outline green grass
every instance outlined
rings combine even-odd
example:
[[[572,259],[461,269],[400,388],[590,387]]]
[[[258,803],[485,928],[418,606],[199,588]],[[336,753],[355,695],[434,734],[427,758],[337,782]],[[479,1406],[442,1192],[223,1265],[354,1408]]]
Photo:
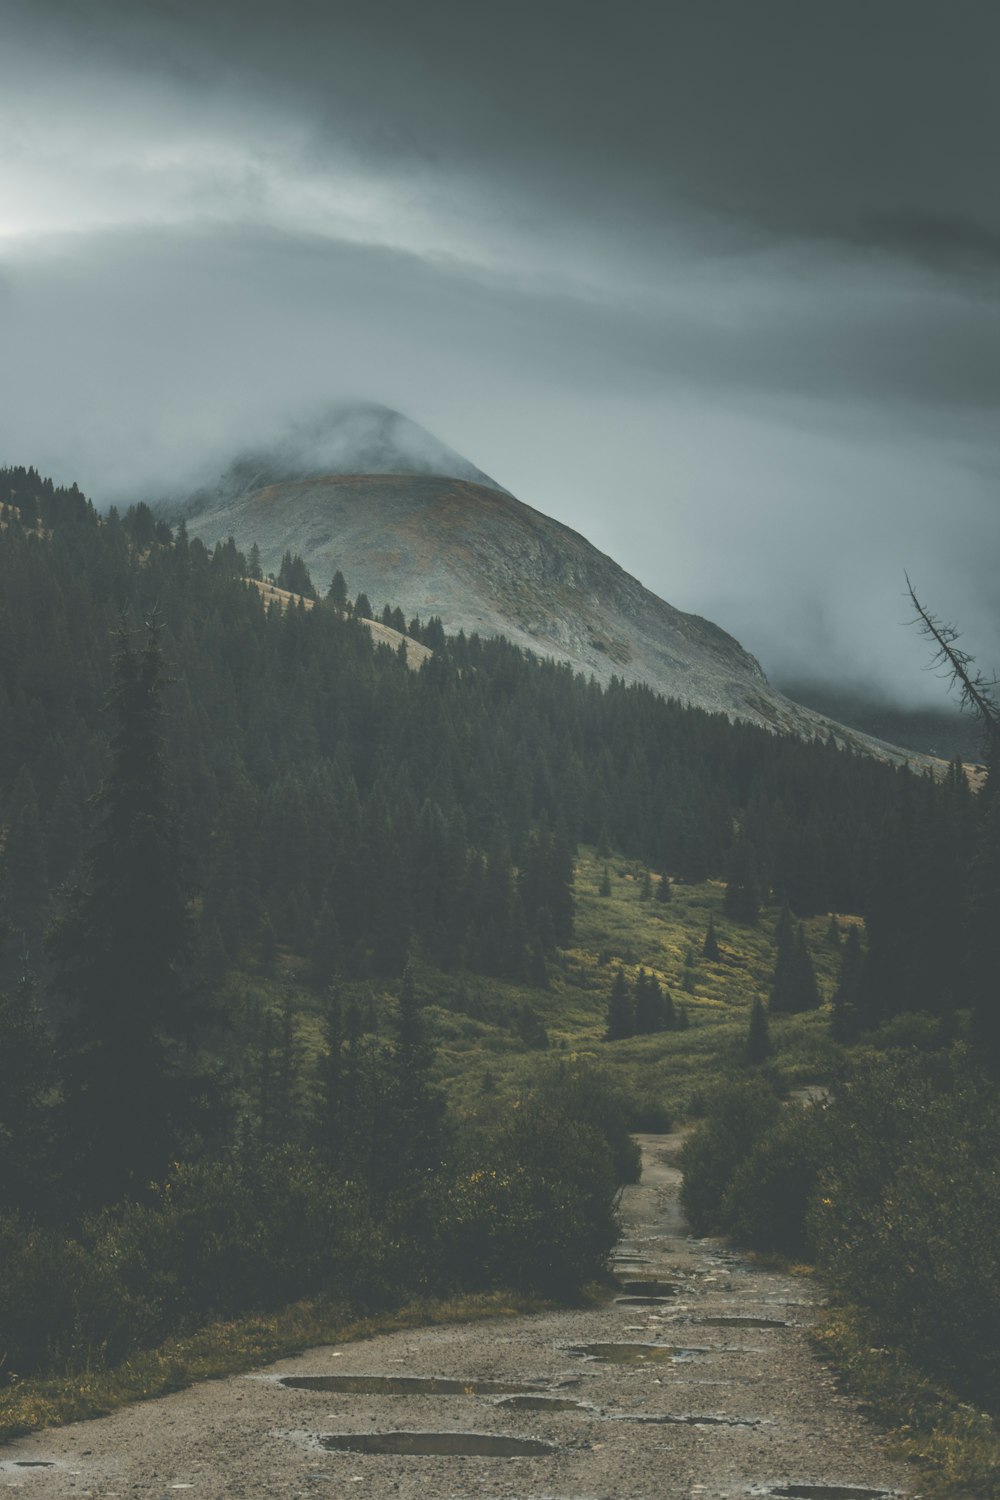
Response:
[[[996,1417],[962,1401],[918,1372],[898,1349],[872,1346],[867,1317],[855,1308],[832,1309],[814,1336],[820,1353],[840,1375],[851,1394],[862,1402],[864,1411],[887,1429],[898,1453],[920,1465],[919,1491],[929,1500],[1000,1500],[1000,1430]]]
[[[675,884],[670,903],[641,899],[643,866],[623,859],[600,860],[587,848],[578,857],[575,882],[576,930],[574,945],[551,964],[549,989],[539,989],[467,972],[444,973],[416,964],[417,985],[436,1048],[435,1075],[459,1117],[478,1110],[488,1096],[512,1097],[529,1088],[540,1070],[555,1059],[587,1056],[600,1062],[635,1104],[637,1122],[659,1115],[676,1121],[700,1115],[707,1094],[745,1066],[743,1051],[754,996],[768,996],[774,964],[777,908],[764,909],[756,928],[731,921],[722,914],[724,884],[713,881],[698,885]],[[836,984],[839,953],[827,943],[828,913],[805,920],[808,939],[825,1005],[813,1014],[772,1018],[773,1071],[787,1088],[828,1080],[843,1053],[829,1038],[829,1001]],[[295,1012],[296,1040],[303,1066],[303,1098],[308,1100],[315,1087],[315,1063],[323,1047],[321,1001],[303,985],[304,965],[291,954],[282,954],[273,978],[242,974],[229,981],[246,1024],[262,1007],[276,1014],[289,999]],[[609,1043],[604,1040],[606,1005],[619,964],[633,980],[641,966],[654,973],[689,1014],[689,1029]],[[393,991],[375,983],[344,985],[385,1025],[393,1007]],[[519,1019],[525,1008],[541,1020],[549,1043],[544,1049],[526,1042]],[[710,915],[722,950],[719,962],[705,961],[701,949]],[[598,895],[605,863],[610,873],[611,896]],[[692,992],[683,989],[687,956],[691,955]]]
[[[549,1305],[539,1300],[505,1291],[414,1302],[393,1310],[363,1318],[322,1301],[302,1301],[269,1315],[254,1315],[210,1325],[187,1338],[168,1341],[155,1349],[141,1352],[112,1369],[85,1370],[14,1382],[0,1389],[0,1443],[43,1428],[107,1415],[127,1404],[166,1395],[203,1380],[237,1374],[323,1344],[344,1344],[407,1328],[502,1317],[541,1310]]]
[[[459,1112],[475,1108],[484,1091],[511,1094],[529,1086],[538,1069],[554,1058],[585,1055],[598,1059],[642,1111],[656,1105],[676,1120],[700,1114],[706,1094],[744,1067],[743,1051],[753,997],[770,992],[777,908],[763,910],[758,927],[731,922],[722,913],[724,886],[717,881],[695,886],[675,885],[671,903],[641,899],[643,867],[619,860],[608,861],[612,895],[602,898],[598,890],[605,862],[584,850],[578,859],[575,888],[577,914],[575,944],[554,964],[548,992],[472,976],[421,975],[420,990],[432,1000],[427,1012],[438,1044],[437,1075]],[[609,1043],[603,1040],[608,996],[619,963],[633,980],[641,967],[651,970],[689,1012],[689,1029]],[[788,1087],[827,1080],[842,1053],[829,1037],[829,1003],[816,1013],[771,1020],[775,1072]],[[806,920],[808,939],[821,989],[827,1002],[835,989],[839,954],[827,942],[828,914]],[[511,1019],[524,1003],[539,1012],[550,1040],[547,1051],[529,1049],[518,1037]],[[707,962],[701,953],[710,915],[722,950],[720,962]],[[479,1017],[456,1013],[456,995],[465,994]],[[684,991],[685,960],[693,954],[693,991]]]

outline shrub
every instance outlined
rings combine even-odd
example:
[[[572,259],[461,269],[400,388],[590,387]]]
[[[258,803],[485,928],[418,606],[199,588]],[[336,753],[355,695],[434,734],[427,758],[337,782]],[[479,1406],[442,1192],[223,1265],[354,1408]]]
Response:
[[[995,1333],[1000,1324],[1000,1268],[995,1251],[1000,1239],[1000,1105],[993,1084],[968,1074],[966,1061],[957,1050],[955,1057],[894,1055],[869,1062],[839,1091],[829,1112],[831,1157],[812,1218],[812,1233],[822,1262],[848,1297],[868,1308],[889,1339],[900,1343],[923,1369],[980,1403],[1000,1405],[1000,1354]]]
[[[822,1107],[814,1105],[785,1105],[775,1122],[764,1131],[732,1176],[721,1203],[720,1217],[727,1234],[756,1249],[800,1257],[810,1256],[812,1248],[807,1225],[808,1210],[815,1195],[820,1173],[828,1158],[828,1133]]]
[[[551,1067],[543,1074],[538,1090],[538,1101],[554,1114],[590,1127],[604,1139],[611,1155],[615,1180],[619,1183],[638,1182],[641,1170],[641,1153],[630,1133],[632,1126],[630,1102],[602,1069],[588,1060],[576,1060]]]
[[[598,1129],[552,1110],[547,1104],[534,1101],[514,1106],[509,1120],[489,1143],[487,1157],[455,1180],[443,1203],[442,1239],[453,1280],[480,1286],[507,1285],[555,1296],[569,1296],[607,1269],[608,1258],[618,1236],[617,1191],[612,1155]]]
[[[695,1234],[721,1233],[725,1228],[722,1207],[723,1199],[737,1169],[753,1149],[756,1143],[777,1118],[781,1104],[772,1086],[763,1078],[721,1088],[710,1102],[706,1118],[686,1141],[680,1156],[684,1177],[680,1201]]]

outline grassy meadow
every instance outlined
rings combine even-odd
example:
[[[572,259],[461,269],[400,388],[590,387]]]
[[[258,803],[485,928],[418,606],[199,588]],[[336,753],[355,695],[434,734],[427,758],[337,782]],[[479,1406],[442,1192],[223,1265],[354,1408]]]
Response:
[[[556,1060],[589,1059],[606,1069],[627,1099],[635,1128],[660,1129],[698,1116],[716,1085],[746,1070],[745,1047],[751,1006],[756,995],[767,999],[774,969],[777,907],[763,908],[756,927],[732,921],[723,914],[724,883],[714,881],[693,885],[674,882],[669,903],[655,899],[662,872],[651,871],[653,896],[643,898],[645,867],[619,858],[599,859],[592,849],[582,849],[575,864],[575,943],[550,965],[548,989],[463,972],[441,973],[415,961],[417,987],[436,1050],[435,1077],[459,1115],[482,1111],[489,1101],[515,1097]],[[829,914],[806,919],[807,938],[824,1003],[818,1012],[771,1018],[772,1072],[788,1088],[827,1081],[843,1052],[829,1037],[829,1003],[837,982],[839,950],[829,942]],[[284,1009],[292,1011],[303,1108],[307,1109],[323,1044],[322,1001],[302,985],[303,963],[292,954],[281,953],[272,978],[250,973],[232,978],[250,1031],[269,1013],[275,1034]],[[619,965],[632,982],[642,968],[654,975],[689,1021],[685,1028],[609,1042],[604,1039],[609,994]],[[366,1028],[381,1030],[395,998],[376,983],[345,984],[343,994],[359,1000]],[[703,957],[704,938],[711,917],[721,953],[717,962]],[[606,867],[611,895],[599,894]],[[857,918],[839,916],[841,931]]]

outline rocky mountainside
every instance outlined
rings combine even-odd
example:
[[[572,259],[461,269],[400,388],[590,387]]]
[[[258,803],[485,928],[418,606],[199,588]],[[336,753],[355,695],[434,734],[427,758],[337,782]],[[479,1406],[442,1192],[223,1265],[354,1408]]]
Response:
[[[758,662],[731,636],[706,619],[679,611],[650,591],[576,532],[521,502],[401,414],[371,406],[339,409],[327,422],[296,430],[274,450],[241,456],[214,487],[170,508],[186,515],[189,532],[211,545],[232,535],[242,550],[257,542],[265,571],[276,571],[286,548],[302,554],[321,592],[339,567],[353,596],[364,591],[377,610],[387,601],[410,617],[440,616],[446,631],[500,635],[541,655],[558,658],[605,683],[615,676],[706,709],[809,736],[828,733],[869,749],[877,744],[790,700],[770,686]]]

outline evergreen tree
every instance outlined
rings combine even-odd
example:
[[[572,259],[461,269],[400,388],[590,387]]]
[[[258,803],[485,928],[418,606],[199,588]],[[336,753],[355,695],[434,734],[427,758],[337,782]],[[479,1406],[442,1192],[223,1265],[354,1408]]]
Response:
[[[714,927],[714,920],[711,914],[703,943],[703,956],[710,961],[716,962],[720,959],[720,950]]]
[[[747,1060],[753,1065],[760,1065],[772,1055],[773,1049],[770,1037],[767,1013],[761,999],[758,995],[753,1001],[750,1018],[746,1047]]]
[[[656,976],[648,973],[645,969],[640,969],[636,984],[634,1000],[635,1030],[636,1034],[651,1034],[665,1029],[664,1003],[662,989]]]
[[[652,896],[652,881],[650,873],[647,868],[644,872],[640,893],[640,899],[644,901],[650,900]]]
[[[168,803],[164,765],[161,699],[165,683],[158,624],[148,624],[142,649],[137,650],[124,623],[118,632],[110,707],[112,716],[111,769],[100,798],[101,825],[88,862],[86,878],[53,940],[57,968],[56,991],[69,1016],[62,1034],[65,1143],[74,1186],[83,1202],[100,1204],[143,1189],[162,1174],[190,1117],[185,1047],[193,1032],[190,928],[175,827]]]
[[[53,1082],[52,1040],[37,1003],[32,981],[25,977],[8,993],[0,992],[0,1212],[13,1209],[31,1213],[44,1209],[50,1186],[50,1109],[46,1101]]]
[[[356,596],[353,608],[353,613],[355,618],[364,619],[373,619],[372,605],[367,595],[363,591]]]
[[[293,555],[289,549],[283,555],[277,579],[278,586],[292,593],[312,599],[316,599],[316,592],[304,560],[300,554]]]
[[[635,1014],[633,998],[623,969],[619,967],[615,975],[607,1009],[605,1039],[611,1041],[622,1039],[632,1036],[635,1031]]]
[[[656,900],[662,904],[668,904],[673,899],[673,894],[672,883],[667,875],[663,873],[656,887]]]
[[[832,1003],[831,1034],[836,1041],[845,1044],[855,1043],[860,1035],[861,1021],[859,1005],[863,958],[858,926],[851,924],[842,948],[838,982]]]
[[[723,908],[726,914],[734,920],[751,925],[756,925],[759,919],[760,889],[755,857],[748,840],[742,836],[735,845],[730,861],[729,878],[724,897]]]
[[[333,575],[326,596],[327,600],[339,613],[345,613],[347,606],[347,595],[346,582],[343,574],[338,568]]]
[[[777,935],[777,952],[769,1008],[772,1013],[799,1013],[818,1008],[821,1001],[812,960],[807,947],[804,928],[801,923],[796,923],[786,907],[779,920]]]
[[[425,1172],[439,1165],[444,1154],[446,1105],[443,1097],[431,1082],[433,1051],[421,1011],[412,964],[407,964],[403,976],[397,1012],[393,1100],[395,1116],[394,1126],[397,1154],[395,1161],[398,1177],[405,1185],[408,1172]]]
[[[251,546],[248,558],[247,571],[247,576],[254,581],[261,581],[263,578],[260,549],[256,541],[254,541]]]
[[[602,874],[598,889],[598,894],[604,898],[610,898],[612,891],[609,867],[605,864]]]

